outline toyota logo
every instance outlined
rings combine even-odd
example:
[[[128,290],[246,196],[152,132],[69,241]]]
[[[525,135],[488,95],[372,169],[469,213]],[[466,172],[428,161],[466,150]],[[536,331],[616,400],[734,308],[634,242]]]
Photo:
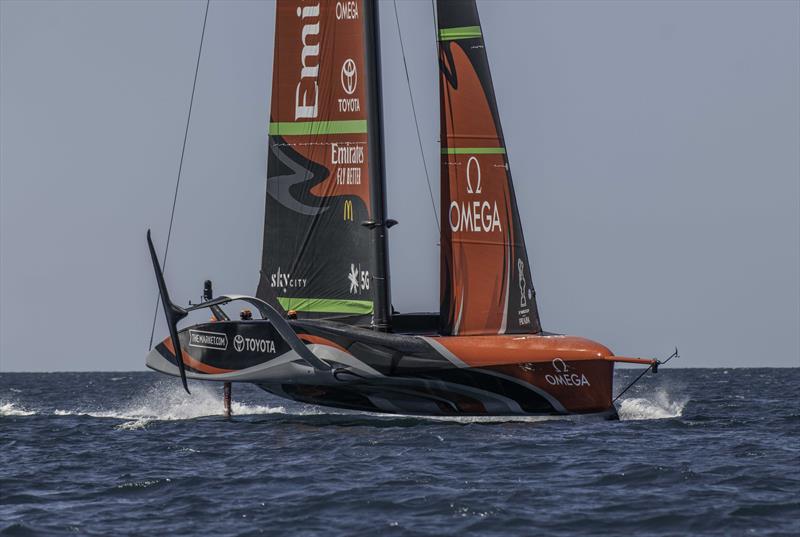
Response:
[[[244,344],[245,342],[243,336],[239,335],[236,335],[233,341],[234,347],[237,352],[241,352],[244,348]]]
[[[341,83],[344,90],[348,95],[352,95],[355,91],[357,86],[357,72],[356,65],[353,59],[347,58],[342,66],[341,73]]]

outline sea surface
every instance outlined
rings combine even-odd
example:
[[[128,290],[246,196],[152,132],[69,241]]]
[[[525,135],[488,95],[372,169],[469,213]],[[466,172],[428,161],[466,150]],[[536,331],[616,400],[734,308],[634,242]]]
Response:
[[[620,400],[620,422],[591,419],[433,419],[387,416],[328,410],[281,400],[249,385],[234,385],[234,419],[223,419],[220,385],[191,382],[192,396],[184,394],[178,380],[151,373],[0,373],[0,535],[382,535],[800,535],[800,369],[677,369],[666,366],[656,375],[649,374]],[[616,385],[620,389],[638,372],[625,369],[617,372]]]

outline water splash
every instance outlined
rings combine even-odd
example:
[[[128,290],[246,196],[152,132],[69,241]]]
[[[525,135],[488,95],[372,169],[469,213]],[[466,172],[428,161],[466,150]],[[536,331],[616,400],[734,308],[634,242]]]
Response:
[[[676,418],[681,416],[689,398],[671,399],[669,394],[664,390],[659,390],[646,397],[635,397],[624,399],[619,408],[619,414],[620,420],[643,420]]]
[[[85,416],[123,421],[114,426],[119,430],[135,430],[145,428],[152,422],[182,420],[223,415],[221,395],[216,385],[198,384],[192,385],[192,394],[187,394],[173,382],[163,379],[113,409],[94,408],[56,409],[51,414],[58,416]],[[282,406],[250,404],[234,401],[232,407],[234,416],[281,414],[310,415],[354,415],[381,420],[402,419],[406,418],[428,420],[432,422],[470,423],[541,422],[555,420],[579,419],[579,416],[427,416],[391,415],[313,407],[291,412]],[[673,400],[666,391],[661,390],[646,397],[631,397],[622,401],[619,408],[620,420],[636,420],[667,419],[681,416],[688,399]],[[13,402],[0,401],[0,416],[31,416],[50,412],[30,410]]]
[[[24,408],[18,407],[15,403],[11,402],[6,402],[0,401],[0,417],[7,416],[26,416],[35,415],[37,412]]]
[[[172,382],[161,381],[150,387],[144,394],[136,396],[116,409],[106,410],[55,410],[54,414],[60,416],[81,415],[93,417],[126,420],[115,427],[121,430],[134,430],[143,428],[153,421],[164,421],[183,420],[223,415],[221,395],[211,387],[200,384],[193,386],[191,395],[186,393]],[[234,415],[261,415],[287,412],[282,406],[251,405],[239,402],[233,402],[232,411]]]

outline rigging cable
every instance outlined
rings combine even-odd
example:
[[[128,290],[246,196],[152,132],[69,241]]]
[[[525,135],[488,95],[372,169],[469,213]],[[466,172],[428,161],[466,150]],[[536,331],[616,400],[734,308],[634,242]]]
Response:
[[[651,370],[655,373],[658,371],[658,367],[667,363],[674,358],[678,358],[680,356],[676,345],[674,352],[665,360],[663,362],[658,360],[651,364],[624,389],[612,400],[612,404],[614,403],[625,393],[643,377],[647,372]]]
[[[421,137],[410,80],[406,57],[399,19],[397,5],[397,0],[394,0],[393,3],[396,22],[405,72],[413,116],[423,165],[432,206],[434,219],[438,230],[441,232],[433,193],[429,174],[423,148],[423,143]]]
[[[192,88],[186,124],[178,171],[172,206],[169,226],[163,258],[162,267],[165,272],[166,269],[167,258],[173,226],[175,211],[186,147],[196,85],[198,76],[199,66],[203,45],[210,0],[206,0],[205,12],[196,63]],[[160,300],[160,294],[156,302],[151,331],[149,345],[149,349],[152,349],[155,328]]]
[[[645,375],[649,371],[653,368],[653,364],[651,364],[639,375],[624,389],[612,400],[612,405]]]

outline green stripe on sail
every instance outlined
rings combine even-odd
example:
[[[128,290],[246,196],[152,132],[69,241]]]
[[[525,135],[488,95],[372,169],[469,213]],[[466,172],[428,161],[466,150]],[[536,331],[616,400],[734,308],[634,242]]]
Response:
[[[271,122],[269,125],[269,135],[292,136],[311,135],[340,134],[367,133],[367,120],[342,120],[340,121],[318,121],[296,122]]]
[[[505,147],[461,147],[457,148],[451,147],[441,147],[441,153],[450,155],[467,154],[505,154],[506,152]]]
[[[295,310],[299,312],[330,313],[371,314],[373,311],[373,302],[369,300],[331,299],[297,298],[285,297],[277,297],[279,304],[286,310]]]
[[[481,29],[480,26],[468,26],[466,27],[443,28],[439,30],[439,38],[441,41],[476,38],[482,37]]]

